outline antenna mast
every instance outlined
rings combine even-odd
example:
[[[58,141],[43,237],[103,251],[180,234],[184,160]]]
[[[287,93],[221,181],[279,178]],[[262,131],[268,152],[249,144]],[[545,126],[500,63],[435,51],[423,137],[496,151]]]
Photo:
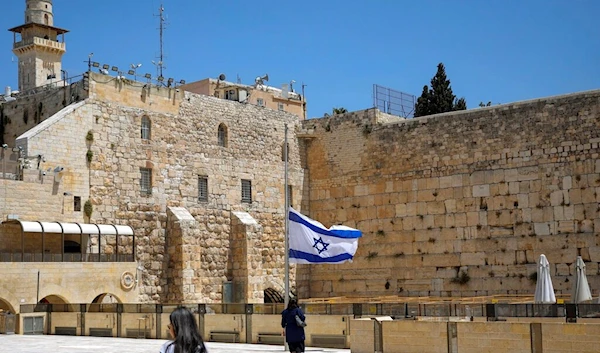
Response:
[[[160,23],[159,29],[160,39],[160,54],[158,58],[159,59],[158,63],[154,63],[157,67],[158,75],[159,77],[163,77],[163,69],[167,69],[164,65],[164,46],[163,33],[165,29],[165,23],[164,10],[163,3],[161,2],[159,10],[159,15],[156,15],[159,17]]]

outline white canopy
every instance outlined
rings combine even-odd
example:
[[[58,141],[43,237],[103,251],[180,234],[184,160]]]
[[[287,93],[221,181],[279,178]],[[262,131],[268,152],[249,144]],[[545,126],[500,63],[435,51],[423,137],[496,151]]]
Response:
[[[541,254],[538,261],[538,267],[536,288],[534,296],[534,303],[552,304],[556,303],[556,299],[551,278],[550,273],[550,268],[549,263],[545,255]]]
[[[114,235],[134,235],[133,230],[130,226],[121,225],[89,224],[54,222],[37,222],[31,221],[9,220],[1,223],[12,224],[20,224],[23,232],[32,233],[42,233],[87,234]]]
[[[576,263],[575,282],[573,286],[571,300],[572,303],[580,303],[592,300],[592,296],[586,275],[586,266],[581,256],[577,256]]]

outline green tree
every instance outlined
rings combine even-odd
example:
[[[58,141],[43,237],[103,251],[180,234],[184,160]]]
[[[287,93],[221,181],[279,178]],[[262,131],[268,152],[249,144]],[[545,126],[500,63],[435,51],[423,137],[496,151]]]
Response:
[[[346,108],[342,107],[336,108],[338,107],[334,107],[332,110],[332,114],[334,115],[339,114],[343,114],[348,112]]]
[[[342,107],[336,107],[332,108],[332,115],[341,114],[347,113],[348,111],[346,108]],[[330,116],[330,114],[329,113],[325,113],[324,116],[326,117]]]
[[[421,96],[417,99],[417,102],[415,108],[415,117],[424,116],[432,114],[430,111],[431,103],[430,101],[431,93],[428,86],[426,85],[425,85],[422,92]]]
[[[443,63],[439,63],[437,67],[437,71],[435,75],[431,80],[431,88],[424,86],[422,94],[417,100],[415,107],[415,117],[460,110],[466,110],[467,108],[466,100],[463,98],[457,99],[452,90],[450,81],[447,77]]]

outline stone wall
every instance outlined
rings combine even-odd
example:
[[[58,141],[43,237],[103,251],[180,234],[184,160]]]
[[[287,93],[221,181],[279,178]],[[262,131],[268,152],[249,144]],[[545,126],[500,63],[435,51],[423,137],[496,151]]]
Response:
[[[202,249],[199,245],[199,235],[197,223],[193,217],[185,208],[177,207],[169,207],[167,210],[167,227],[166,231],[167,235],[167,251],[164,263],[167,274],[167,283],[169,290],[164,301],[168,303],[196,303],[202,300],[202,294],[209,296],[211,293],[203,293],[201,286],[202,279],[198,272],[201,267],[201,263]]]
[[[544,318],[529,318],[522,322],[482,322],[456,321],[444,322],[403,320],[383,321],[379,330],[374,329],[379,324],[374,320],[351,320],[351,353],[371,353],[379,346],[381,351],[393,353],[398,352],[447,352],[451,353],[466,352],[531,352],[535,353],[598,352],[600,325],[591,322],[585,323],[543,322]],[[377,345],[378,338],[381,345]]]
[[[42,175],[38,170],[25,170],[25,180],[21,181],[0,179],[0,219],[6,220],[8,215],[16,215],[21,221],[36,221],[40,220],[49,221],[60,220],[64,222],[83,222],[83,212],[79,211],[74,211],[74,195],[65,195],[64,185],[60,183],[54,183],[54,175]]]
[[[129,303],[135,302],[137,298],[136,290],[123,288],[121,284],[122,274],[126,272],[134,274],[136,265],[132,262],[103,262],[67,263],[15,262],[11,263],[5,262],[2,266],[2,277],[0,281],[0,301],[8,302],[14,311],[19,312],[19,304],[31,304],[47,296],[55,296],[68,303],[91,303],[98,296],[105,293],[109,293],[117,297],[120,302]],[[39,295],[38,292],[38,271],[39,273]]]
[[[227,277],[232,280],[234,295],[233,302],[259,303],[263,303],[265,286],[264,281],[266,273],[263,270],[263,253],[264,249],[261,243],[263,236],[263,228],[248,213],[244,212],[234,211],[232,214],[232,222],[230,234],[230,241],[231,247]]]
[[[595,296],[600,288],[599,264],[600,203],[600,90],[389,123],[378,120],[376,111],[370,110],[303,122],[305,136],[310,136],[306,157],[309,179],[310,200],[307,214],[327,225],[342,223],[364,231],[353,264],[299,266],[300,297],[385,295],[417,295],[468,296],[492,294],[532,294],[535,288],[536,261],[543,252],[550,260],[555,289],[560,293],[569,293],[576,255],[581,255],[586,262],[588,278]]]
[[[16,101],[0,103],[0,144],[5,143],[13,147],[17,137],[69,105],[87,98],[87,91],[82,80],[66,86],[57,88],[51,87],[38,88],[16,96]]]

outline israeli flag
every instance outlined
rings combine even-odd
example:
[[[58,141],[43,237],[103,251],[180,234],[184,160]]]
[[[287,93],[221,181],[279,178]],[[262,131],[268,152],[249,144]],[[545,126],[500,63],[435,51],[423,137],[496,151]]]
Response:
[[[338,264],[346,262],[351,262],[358,246],[358,240],[362,235],[362,231],[341,225],[334,225],[328,229],[320,223],[301,214],[290,207],[289,214],[289,263],[308,264],[314,263],[329,264]]]

